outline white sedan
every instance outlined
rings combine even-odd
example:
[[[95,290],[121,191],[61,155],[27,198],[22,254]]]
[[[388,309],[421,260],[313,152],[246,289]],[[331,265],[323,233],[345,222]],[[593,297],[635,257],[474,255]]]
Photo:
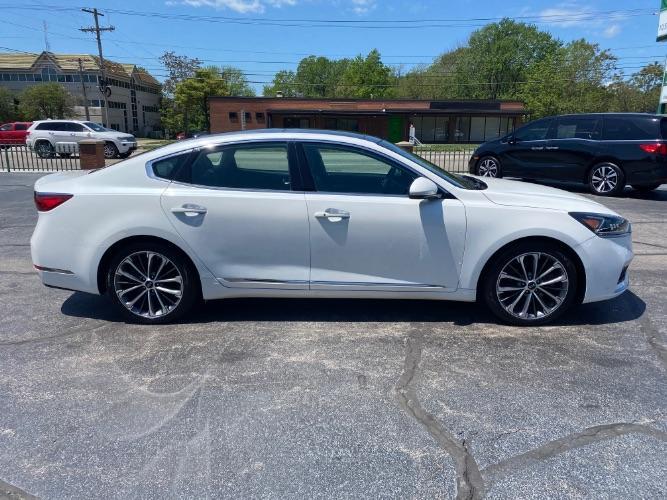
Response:
[[[484,302],[503,322],[532,326],[554,320],[579,303],[614,298],[628,289],[627,269],[633,257],[629,222],[604,206],[577,195],[533,184],[451,174],[381,139],[353,134],[302,130],[269,130],[208,136],[170,145],[97,171],[62,172],[38,179],[34,189],[39,219],[31,241],[32,260],[44,285],[108,296],[127,320],[143,323],[166,323],[182,317],[197,301],[241,297],[404,298]]]

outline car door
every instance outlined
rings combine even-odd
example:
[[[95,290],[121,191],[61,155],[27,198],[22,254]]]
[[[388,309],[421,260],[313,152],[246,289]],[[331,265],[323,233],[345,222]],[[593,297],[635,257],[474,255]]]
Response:
[[[553,120],[549,118],[532,122],[518,129],[509,139],[500,159],[503,175],[530,178],[541,178],[545,169],[551,160],[547,146],[547,137]]]
[[[292,156],[293,146],[285,142],[253,142],[201,149],[183,166],[176,181],[171,183],[160,198],[163,209],[175,229],[218,280],[226,287],[257,288],[308,289],[310,260],[308,226],[304,193],[299,190],[299,177]]]
[[[62,152],[66,151],[66,146],[62,145],[70,141],[69,130],[67,122],[54,122],[56,121],[48,123],[48,134],[51,141],[55,148],[56,152]]]
[[[72,122],[68,124],[70,141],[72,144],[73,152],[78,152],[78,143],[84,139],[88,138],[90,131],[83,126],[83,125],[79,123]]]
[[[544,179],[581,182],[588,168],[599,153],[600,145],[599,141],[601,133],[601,118],[593,116],[573,116],[571,117],[561,117],[556,119],[552,132],[552,136],[547,142],[546,148],[552,160],[549,164],[544,167]]]
[[[434,200],[418,200],[408,198],[409,187],[418,174],[406,166],[377,153],[353,146],[303,141],[301,145],[301,161],[308,167],[306,173],[315,190],[306,193],[311,249],[311,290],[412,291],[451,291],[457,288],[466,227],[464,206],[450,195]]]

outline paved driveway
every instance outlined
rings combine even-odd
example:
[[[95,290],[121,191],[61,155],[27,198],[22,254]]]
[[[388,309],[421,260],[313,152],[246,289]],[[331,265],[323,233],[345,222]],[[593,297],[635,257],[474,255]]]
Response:
[[[581,307],[555,326],[526,329],[502,326],[476,305],[431,302],[315,300],[239,300],[209,303],[188,323],[156,328],[123,324],[103,298],[44,288],[31,269],[28,242],[36,218],[30,195],[35,176],[0,173],[0,496],[152,498],[179,497],[395,497],[438,498],[561,497],[664,498],[667,494],[667,307],[667,190],[644,197],[618,198],[604,201],[634,221],[636,258],[631,269],[632,291],[615,300]]]

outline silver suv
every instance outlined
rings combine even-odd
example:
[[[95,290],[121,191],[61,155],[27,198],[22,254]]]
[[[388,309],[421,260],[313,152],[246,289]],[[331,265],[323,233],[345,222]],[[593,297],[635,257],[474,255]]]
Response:
[[[138,147],[134,136],[106,128],[96,123],[88,121],[66,120],[44,120],[34,122],[28,130],[28,134],[26,138],[26,144],[36,152],[41,158],[50,158],[56,155],[67,156],[78,153],[78,143],[83,140],[90,139],[105,140],[104,154],[105,158],[127,158]]]

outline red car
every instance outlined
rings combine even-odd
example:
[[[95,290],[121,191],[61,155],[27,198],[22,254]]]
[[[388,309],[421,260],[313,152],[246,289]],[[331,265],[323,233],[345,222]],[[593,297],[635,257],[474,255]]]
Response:
[[[32,124],[32,122],[10,122],[12,123],[7,123],[0,126],[0,147],[5,147],[11,145],[26,145],[26,138],[28,134],[28,129]]]

